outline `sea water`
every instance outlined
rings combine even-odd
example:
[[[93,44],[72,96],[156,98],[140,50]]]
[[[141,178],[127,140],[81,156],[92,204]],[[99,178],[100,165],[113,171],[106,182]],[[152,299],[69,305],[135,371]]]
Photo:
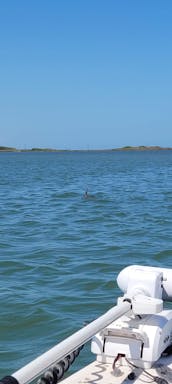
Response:
[[[117,298],[121,293],[116,283],[116,277],[120,270],[131,263],[172,268],[172,151],[124,152],[70,152],[48,153],[0,153],[0,309],[0,377],[12,373],[83,326],[84,322],[93,320],[114,305]],[[89,343],[83,350],[73,366],[73,371],[94,359],[90,352]]]

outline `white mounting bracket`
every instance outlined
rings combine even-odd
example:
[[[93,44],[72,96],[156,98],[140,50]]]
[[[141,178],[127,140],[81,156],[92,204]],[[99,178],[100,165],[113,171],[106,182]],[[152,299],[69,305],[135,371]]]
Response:
[[[163,309],[163,300],[149,297],[141,294],[139,294],[137,295],[131,299],[132,307],[131,313],[132,313],[135,315],[142,315],[155,314],[161,312]],[[124,295],[123,297],[119,297],[117,302],[120,304],[124,301],[129,299],[128,295]]]

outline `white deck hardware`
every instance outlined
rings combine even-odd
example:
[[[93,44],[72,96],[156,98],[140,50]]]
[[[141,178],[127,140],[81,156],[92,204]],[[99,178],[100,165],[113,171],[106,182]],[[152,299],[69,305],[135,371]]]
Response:
[[[121,384],[127,380],[127,375],[135,368],[137,372],[136,384],[146,381],[145,378],[140,379],[140,374],[147,374],[147,378],[147,382],[151,382],[149,374],[145,373],[145,369],[151,371],[160,360],[163,352],[167,350],[167,347],[172,349],[172,310],[163,310],[163,300],[172,301],[172,270],[161,268],[136,266],[132,266],[124,269],[118,276],[117,281],[120,287],[124,292],[124,296],[119,298],[116,306],[97,319],[52,348],[48,351],[25,366],[14,373],[10,378],[18,384],[28,384],[43,373],[50,368],[54,375],[53,366],[92,338],[91,350],[97,355],[97,361],[82,370],[68,379],[64,379],[64,384],[72,383],[79,384],[98,384],[111,383]],[[167,384],[167,382],[163,377],[163,373],[159,370],[157,375],[153,378],[159,384]],[[172,371],[172,358],[170,361],[168,372],[168,382],[172,382],[170,374]],[[6,377],[1,382],[7,384]],[[102,375],[96,370],[101,368]],[[120,368],[115,366],[120,363]],[[164,368],[168,364],[167,359]],[[45,382],[45,375],[43,379]]]

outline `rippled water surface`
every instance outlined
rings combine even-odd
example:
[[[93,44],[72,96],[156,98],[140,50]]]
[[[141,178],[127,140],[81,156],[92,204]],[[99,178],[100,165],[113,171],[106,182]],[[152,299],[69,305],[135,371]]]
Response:
[[[153,152],[63,153],[0,153],[0,269],[1,273],[0,286],[0,304],[1,308],[0,323],[0,376],[10,374],[82,326],[84,322],[95,318],[110,308],[120,293],[115,281],[118,272],[128,264],[137,264],[172,267],[172,151]],[[95,358],[89,354],[89,344],[82,352],[75,364],[74,370]],[[88,198],[82,197],[88,189]]]

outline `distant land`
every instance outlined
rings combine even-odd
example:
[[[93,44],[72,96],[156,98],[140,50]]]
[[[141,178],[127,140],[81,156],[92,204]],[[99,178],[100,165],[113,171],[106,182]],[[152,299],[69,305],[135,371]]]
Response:
[[[121,151],[153,151],[168,150],[172,150],[172,147],[151,146],[126,146],[118,148],[106,149],[80,149],[72,149],[74,150],[67,149],[63,149],[43,148],[39,148],[23,149],[19,149],[12,147],[0,146],[0,152],[102,152]]]

